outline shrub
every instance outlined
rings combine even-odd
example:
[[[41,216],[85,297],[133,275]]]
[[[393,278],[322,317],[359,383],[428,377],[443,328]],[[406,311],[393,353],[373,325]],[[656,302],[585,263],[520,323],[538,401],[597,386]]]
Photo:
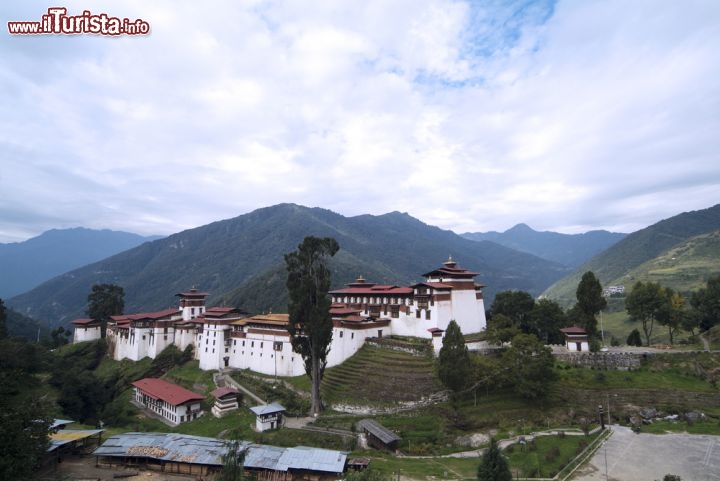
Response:
[[[545,455],[544,457],[547,462],[552,462],[556,460],[560,455],[560,450],[558,446],[553,446]]]

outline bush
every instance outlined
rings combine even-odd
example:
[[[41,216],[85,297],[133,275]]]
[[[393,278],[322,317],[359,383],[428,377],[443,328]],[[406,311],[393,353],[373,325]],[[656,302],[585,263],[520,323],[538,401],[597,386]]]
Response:
[[[548,462],[554,462],[560,455],[560,450],[558,446],[553,446],[545,455],[544,459]]]
[[[640,333],[638,329],[634,329],[629,335],[626,341],[627,346],[638,346],[638,347],[642,346],[642,339]]]

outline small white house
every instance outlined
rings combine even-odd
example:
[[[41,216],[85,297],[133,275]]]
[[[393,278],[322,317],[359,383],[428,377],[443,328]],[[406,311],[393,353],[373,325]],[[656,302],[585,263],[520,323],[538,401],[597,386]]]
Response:
[[[586,331],[582,328],[575,326],[559,329],[565,335],[566,347],[569,351],[580,352],[590,352],[589,343],[589,339]]]
[[[285,410],[284,406],[274,403],[252,407],[250,409],[256,416],[256,430],[260,432],[271,429],[277,429],[281,427],[283,422],[283,417]]]

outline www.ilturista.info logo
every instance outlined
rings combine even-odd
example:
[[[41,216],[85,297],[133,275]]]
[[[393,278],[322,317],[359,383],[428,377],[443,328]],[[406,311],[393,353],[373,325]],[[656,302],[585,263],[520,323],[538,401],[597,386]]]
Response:
[[[19,35],[64,34],[91,34],[116,36],[121,35],[147,35],[150,31],[150,26],[148,22],[138,19],[131,21],[127,18],[122,19],[110,16],[105,13],[93,14],[87,9],[80,15],[67,15],[67,7],[52,7],[47,9],[47,14],[42,15],[41,21],[7,21],[9,34]]]

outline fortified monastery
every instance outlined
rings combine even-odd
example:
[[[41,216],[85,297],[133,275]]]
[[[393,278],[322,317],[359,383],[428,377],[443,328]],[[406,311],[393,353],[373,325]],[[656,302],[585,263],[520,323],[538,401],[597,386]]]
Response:
[[[106,335],[113,358],[139,360],[145,357],[154,358],[171,343],[181,350],[192,344],[200,369],[215,370],[226,367],[251,370],[269,375],[296,376],[305,374],[303,358],[293,352],[287,327],[290,317],[286,314],[267,314],[250,316],[233,307],[205,307],[205,298],[210,294],[193,289],[176,295],[179,299],[179,308],[155,312],[112,316]],[[327,360],[327,367],[339,365],[358,351],[367,339],[391,335],[412,336],[431,339],[436,354],[441,347],[443,335],[450,321],[455,319],[463,333],[479,332],[487,328],[482,291],[483,285],[475,283],[474,278],[479,274],[461,268],[450,258],[443,266],[423,275],[426,281],[407,287],[373,284],[360,278],[346,287],[329,293],[332,298],[331,314],[333,322],[333,336]],[[101,334],[99,323],[89,319],[73,320],[75,327],[74,342],[99,339]]]

